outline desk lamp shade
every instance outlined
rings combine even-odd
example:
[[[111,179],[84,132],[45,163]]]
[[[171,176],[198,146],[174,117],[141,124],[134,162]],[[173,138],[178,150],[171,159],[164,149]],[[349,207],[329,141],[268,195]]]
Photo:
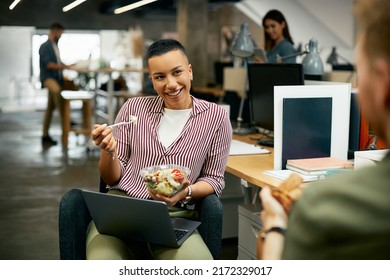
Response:
[[[322,76],[324,72],[323,63],[317,49],[318,42],[316,39],[312,39],[309,41],[308,52],[302,61],[304,73],[305,75],[309,75]]]
[[[232,49],[232,54],[237,57],[243,58],[247,58],[253,55],[254,51],[254,44],[251,37],[249,32],[247,23],[243,23],[242,22],[240,31],[233,44]]]

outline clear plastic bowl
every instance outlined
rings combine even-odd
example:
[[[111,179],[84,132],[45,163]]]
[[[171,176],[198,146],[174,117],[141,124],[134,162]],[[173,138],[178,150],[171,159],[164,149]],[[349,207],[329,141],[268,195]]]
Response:
[[[160,194],[168,197],[172,196],[190,184],[186,177],[190,174],[190,169],[182,166],[171,164],[165,165],[158,165],[147,167],[141,170],[140,174],[144,179],[145,184],[153,194]]]

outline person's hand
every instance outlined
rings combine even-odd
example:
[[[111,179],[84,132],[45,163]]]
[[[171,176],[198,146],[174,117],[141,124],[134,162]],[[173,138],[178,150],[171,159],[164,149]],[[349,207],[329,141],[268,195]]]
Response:
[[[72,70],[76,70],[76,65],[78,64],[74,63],[69,65],[64,65],[64,68],[67,69]]]
[[[262,236],[262,232],[265,232],[273,227],[279,227],[283,229],[287,229],[287,221],[288,217],[282,205],[272,196],[270,187],[265,187],[260,191],[259,195],[263,208],[263,210],[260,215],[263,222],[263,226],[258,235],[256,246],[257,259],[273,259],[271,260],[281,259],[284,246],[283,243],[283,236],[278,234],[269,236],[264,240]]]
[[[184,189],[170,197],[165,196],[160,194],[156,194],[152,193],[148,188],[148,192],[152,199],[165,202],[169,208],[173,206],[178,202],[183,199],[183,191],[185,195],[187,192],[186,188],[182,188]]]
[[[72,70],[72,66],[71,65],[67,65],[63,64],[59,67],[61,67],[61,69],[65,70],[69,69],[67,70]]]
[[[116,145],[117,144],[115,139],[111,128],[107,128],[107,124],[99,125],[100,124],[95,124],[93,129],[91,133],[91,138],[94,142],[96,146],[98,146],[102,149],[109,153],[113,153],[115,151]]]
[[[276,227],[287,228],[288,217],[284,209],[280,203],[272,196],[270,187],[265,187],[260,191],[259,195],[263,208],[263,210],[260,215],[263,222],[264,229],[268,229],[272,227]]]
[[[265,63],[265,60],[262,58],[258,56],[254,56],[253,58],[253,62],[256,63]]]

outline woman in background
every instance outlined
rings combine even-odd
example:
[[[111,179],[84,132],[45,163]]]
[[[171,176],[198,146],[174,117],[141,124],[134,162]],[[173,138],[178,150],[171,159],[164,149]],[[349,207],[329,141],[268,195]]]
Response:
[[[291,38],[287,22],[284,16],[280,11],[276,10],[270,10],[264,17],[262,22],[264,30],[265,48],[268,63],[296,63],[296,58],[297,57],[293,56],[296,52],[292,38]]]

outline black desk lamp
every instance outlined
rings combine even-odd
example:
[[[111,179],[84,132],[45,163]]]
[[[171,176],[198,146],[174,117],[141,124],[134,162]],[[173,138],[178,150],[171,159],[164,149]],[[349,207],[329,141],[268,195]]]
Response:
[[[338,63],[338,55],[336,49],[336,47],[332,47],[332,49],[331,53],[328,57],[326,61],[328,63],[332,65],[333,67],[333,65],[337,65]]]
[[[232,54],[237,57],[242,58],[244,62],[244,67],[247,68],[247,59],[252,56],[253,56],[254,52],[254,43],[251,37],[249,32],[247,23],[242,23],[240,31],[237,36],[233,43],[232,50]],[[241,97],[239,111],[237,119],[237,127],[232,131],[236,134],[244,135],[245,134],[249,134],[253,132],[252,130],[248,128],[242,127],[243,118],[242,118],[244,103],[245,103],[247,87],[247,78],[246,78],[242,95]]]
[[[337,51],[336,47],[333,46],[330,55],[328,56],[326,61],[327,63],[332,65],[333,70],[341,70],[354,71],[354,65],[347,59],[340,55]],[[342,64],[338,61],[341,60],[345,62],[345,63]]]
[[[351,83],[351,81],[354,76],[355,72],[355,68],[353,64],[347,59],[342,56],[337,52],[336,47],[333,46],[330,54],[327,58],[326,62],[332,65],[332,70],[337,70],[350,71],[350,74],[346,80],[347,83]],[[345,62],[346,63],[341,64],[340,65],[339,60],[341,60]]]

